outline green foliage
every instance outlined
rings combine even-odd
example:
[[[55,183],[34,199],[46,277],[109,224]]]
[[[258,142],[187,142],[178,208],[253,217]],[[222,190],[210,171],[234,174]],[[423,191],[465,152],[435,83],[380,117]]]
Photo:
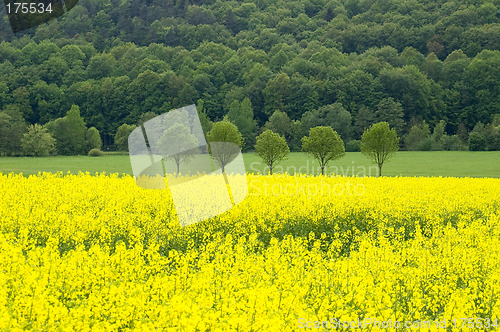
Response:
[[[492,117],[491,125],[494,127],[499,127],[500,125],[500,114],[494,114]]]
[[[468,141],[469,132],[468,132],[466,127],[465,127],[464,123],[460,123],[458,127],[456,135],[459,137],[462,142],[463,143],[469,142]]]
[[[163,118],[163,122],[161,125],[161,129],[165,130],[169,130],[168,129],[176,124],[180,124],[187,128],[188,132],[190,132],[191,125],[190,122],[189,113],[184,109],[180,109],[174,111]]]
[[[290,143],[292,135],[292,122],[287,114],[281,111],[277,110],[272,115],[263,127],[264,130],[269,130],[282,136]]]
[[[283,110],[288,102],[291,98],[291,94],[290,77],[285,73],[280,73],[273,78],[268,81],[264,90],[265,104],[265,112],[267,115],[271,115],[277,110]],[[283,60],[279,67],[283,66],[286,60]],[[281,50],[281,54],[285,57],[287,56]]]
[[[377,122],[387,122],[390,126],[394,128],[398,134],[402,135],[405,122],[403,119],[404,114],[403,109],[401,103],[396,101],[392,98],[384,98],[378,103],[376,112],[375,117]]]
[[[335,103],[333,104],[324,106],[316,110],[306,112],[303,114],[301,122],[306,132],[311,128],[323,125],[332,127],[334,131],[338,132],[341,137],[345,142],[352,138],[352,125],[351,127],[352,119],[351,114],[339,103]]]
[[[305,152],[315,158],[319,163],[322,175],[324,175],[324,167],[331,161],[340,158],[345,155],[345,151],[344,144],[338,133],[334,131],[331,127],[323,126],[317,126],[309,130],[309,136],[302,137],[302,151]]]
[[[442,150],[449,151],[460,151],[467,150],[467,145],[465,145],[458,135],[447,135],[443,137],[442,142]]]
[[[434,150],[438,151],[443,149],[443,145],[445,137],[447,136],[445,132],[446,121],[442,120],[434,127],[434,129],[431,137],[432,145],[432,150]]]
[[[469,136],[469,150],[474,151],[500,151],[500,126],[495,126],[491,123],[486,125],[480,122],[478,122]]]
[[[484,134],[486,138],[487,142],[487,150],[490,151],[500,151],[500,125],[494,126],[492,121],[492,123],[486,125],[484,130]]]
[[[260,0],[254,3],[218,1],[191,2],[182,0],[169,4],[131,0],[125,4],[84,1],[58,20],[25,32],[22,37],[10,33],[6,20],[0,20],[0,72],[0,111],[14,106],[29,124],[55,122],[74,104],[79,106],[86,123],[98,129],[106,147],[110,146],[116,129],[124,123],[136,123],[146,113],[159,114],[203,100],[200,118],[205,133],[210,132],[210,120],[222,120],[234,100],[243,101],[249,99],[253,115],[236,120],[234,115],[229,117],[244,135],[246,151],[253,146],[253,140],[278,109],[292,121],[303,120],[304,133],[283,134],[292,150],[300,149],[300,139],[310,128],[320,125],[332,126],[346,142],[357,139],[375,122],[386,121],[402,136],[406,136],[414,118],[436,127],[440,120],[447,120],[447,134],[455,134],[467,143],[467,133],[479,122],[488,123],[500,110],[499,93],[500,57],[499,26],[494,3],[472,2],[460,7],[456,2],[445,0],[437,5],[430,1],[418,1],[411,4],[392,2],[373,3],[357,0],[326,2],[296,0],[275,2]],[[11,154],[20,151],[20,135],[5,143],[0,143],[0,153]],[[436,149],[432,141],[424,140],[418,149]],[[338,105],[329,117],[331,105]]]
[[[158,114],[157,114],[153,112],[148,112],[141,114],[140,118],[139,116],[138,125],[140,126],[147,122],[148,121],[155,118]]]
[[[408,151],[415,151],[419,150],[421,151],[430,150],[432,145],[430,137],[430,129],[428,124],[425,121],[421,123],[412,127],[408,133],[405,138],[405,145]]]
[[[290,147],[291,151],[295,151],[296,152],[301,151],[302,141],[302,137],[304,137],[306,133],[300,121],[298,120],[292,120],[291,124],[291,128]]]
[[[466,112],[475,119],[484,123],[488,123],[495,113],[500,113],[500,79],[500,51],[483,50],[472,60],[465,70],[463,79],[474,88],[471,90],[471,104],[466,108]]]
[[[210,150],[212,156],[218,165],[222,167],[222,172],[225,172],[225,166],[233,160],[238,154],[243,143],[243,138],[237,127],[232,123],[226,120],[214,123],[211,130],[207,135],[207,141],[209,142]]]
[[[264,162],[269,168],[271,175],[273,171],[273,167],[286,158],[290,152],[289,148],[284,137],[279,135],[278,133],[275,133],[270,130],[267,130],[257,137],[255,148],[257,154],[261,157]]]
[[[178,176],[180,173],[180,165],[189,161],[199,152],[197,138],[191,133],[189,128],[182,123],[176,122],[173,125],[166,129],[158,140],[156,146],[159,152],[163,155],[165,160],[171,159],[175,162]]]
[[[345,146],[346,152],[360,152],[361,150],[361,141],[359,140],[350,140]]]
[[[234,123],[242,135],[244,144],[244,150],[249,150],[254,145],[255,139],[255,134],[257,126],[257,122],[254,118],[254,115],[251,103],[249,98],[245,98],[240,104],[236,99],[232,102],[228,113],[227,114],[228,119],[233,123]]]
[[[45,157],[51,155],[55,153],[55,139],[48,132],[46,128],[40,125],[36,124],[30,126],[27,133],[24,134],[21,143],[22,149],[25,155],[30,156],[41,157]]]
[[[92,127],[87,130],[85,138],[86,140],[86,146],[87,150],[97,149],[100,150],[102,146],[102,141],[99,132],[95,127]]]
[[[128,138],[130,134],[137,127],[134,125],[123,124],[119,127],[118,127],[114,137],[114,141],[118,151],[128,151]]]
[[[98,54],[91,58],[86,70],[87,72],[87,77],[91,79],[100,79],[106,77],[112,76],[113,72],[116,67],[116,59],[112,55],[104,53],[105,54]]]
[[[48,130],[56,140],[56,148],[59,155],[76,155],[85,153],[86,145],[85,137],[87,130],[84,120],[80,115],[80,110],[78,106],[74,105],[71,108],[63,118],[59,118],[47,125]]]
[[[362,105],[355,115],[354,120],[354,124],[353,128],[354,132],[356,138],[359,139],[365,130],[369,128],[370,126],[376,122],[376,115],[374,111],[370,108],[366,106]]]
[[[200,98],[196,107],[200,121],[202,128],[204,134],[207,135],[210,130],[211,130],[213,123],[208,116],[204,108],[204,104],[202,100]]]
[[[363,133],[361,141],[361,152],[378,165],[380,177],[382,174],[382,165],[399,150],[399,138],[394,128],[390,128],[388,122],[380,122],[373,125]]]
[[[21,148],[21,141],[23,134],[27,131],[27,127],[22,115],[17,107],[13,106],[9,106],[4,110],[0,112],[0,155],[19,155]]]
[[[472,151],[486,151],[487,147],[487,142],[486,137],[482,133],[476,132],[472,132],[469,136],[469,150]]]
[[[91,149],[88,153],[88,156],[91,157],[99,157],[104,155],[104,151],[103,153],[101,150],[97,148],[95,148]]]
[[[440,120],[436,125],[431,136],[424,141],[424,148],[426,148],[430,141],[430,150],[429,148],[426,150],[442,151],[440,150],[451,151],[457,151],[466,150],[467,146],[463,142],[461,138],[457,135],[447,135],[445,131],[446,126],[446,122],[444,120]]]

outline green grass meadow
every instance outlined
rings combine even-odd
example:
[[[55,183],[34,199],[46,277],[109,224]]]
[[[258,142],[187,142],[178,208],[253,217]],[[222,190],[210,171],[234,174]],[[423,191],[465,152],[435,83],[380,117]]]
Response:
[[[489,177],[500,178],[500,152],[439,151],[410,151],[400,151],[384,164],[382,176],[416,176],[471,177]],[[19,157],[0,157],[0,172],[6,174],[12,172],[27,175],[35,174],[39,172],[68,172],[75,173],[79,172],[133,174],[128,155],[120,155],[112,154],[99,157],[75,156],[62,156],[41,158]],[[342,158],[329,163],[325,173],[329,175],[358,176],[377,176],[377,167],[373,164],[362,154],[358,152],[349,152]],[[298,152],[289,154],[288,159],[280,163],[275,169],[275,173],[295,173],[318,174],[319,170],[317,162],[309,156]],[[245,153],[243,156],[248,173],[267,173],[268,170],[256,153]]]

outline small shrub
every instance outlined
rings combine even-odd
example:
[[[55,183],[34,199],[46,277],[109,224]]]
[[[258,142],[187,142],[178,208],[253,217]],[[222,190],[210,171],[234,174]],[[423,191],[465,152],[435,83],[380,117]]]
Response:
[[[103,153],[100,149],[91,149],[88,154],[89,157],[97,157],[102,156],[104,155],[104,151]]]
[[[361,150],[361,141],[359,140],[352,140],[348,142],[345,147],[347,153],[348,152],[360,152]]]

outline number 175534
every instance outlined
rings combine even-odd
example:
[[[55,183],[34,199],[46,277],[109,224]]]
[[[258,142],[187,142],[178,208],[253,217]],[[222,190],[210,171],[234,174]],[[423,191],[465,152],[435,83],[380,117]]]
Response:
[[[485,329],[493,328],[497,329],[499,326],[497,322],[497,319],[479,318],[464,318],[456,319],[456,318],[451,321],[453,325],[454,328],[467,328],[476,329],[487,328]]]
[[[6,6],[7,10],[7,14],[35,14],[52,13],[52,8],[51,3],[46,4],[42,3],[31,3],[16,2],[12,3],[7,3]]]

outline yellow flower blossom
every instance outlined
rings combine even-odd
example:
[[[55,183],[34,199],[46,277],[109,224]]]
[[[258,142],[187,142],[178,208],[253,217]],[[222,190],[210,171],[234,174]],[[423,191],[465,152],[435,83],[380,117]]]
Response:
[[[480,330],[477,324],[490,324],[492,332],[500,313],[500,180],[464,178],[371,178],[248,175],[249,194],[243,202],[223,214],[193,225],[180,227],[169,190],[146,190],[136,186],[134,178],[127,175],[41,173],[28,177],[0,173],[0,328],[6,330],[120,331],[303,331],[299,323],[322,325],[323,331],[334,323],[379,321],[429,323],[428,327],[413,327],[408,330],[437,331],[436,323],[445,320],[450,331]],[[362,328],[369,331],[396,330],[371,324]]]

